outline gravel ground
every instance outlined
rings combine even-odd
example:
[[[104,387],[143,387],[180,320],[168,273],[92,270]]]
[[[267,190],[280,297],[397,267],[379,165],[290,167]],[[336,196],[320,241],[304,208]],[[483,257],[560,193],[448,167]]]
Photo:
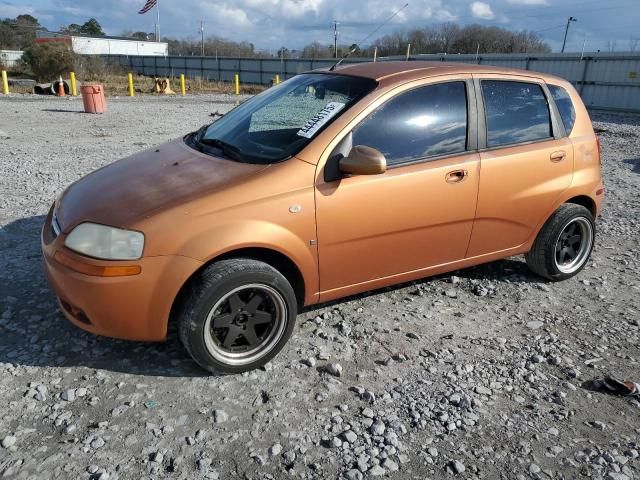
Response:
[[[640,401],[591,391],[588,380],[610,373],[640,381],[640,319],[639,244],[640,196],[639,117],[596,114],[596,126],[602,129],[603,167],[607,196],[593,258],[579,276],[561,283],[548,283],[530,274],[520,256],[310,309],[301,314],[292,340],[276,359],[261,370],[234,377],[208,377],[194,365],[173,333],[166,344],[144,344],[93,337],[68,324],[59,312],[42,273],[38,232],[52,200],[65,186],[89,172],[116,159],[200,127],[214,110],[225,111],[233,105],[234,97],[213,97],[108,99],[108,113],[100,117],[80,114],[81,100],[14,96],[0,99],[0,477],[106,479],[171,478],[349,478],[589,478],[640,479]]]

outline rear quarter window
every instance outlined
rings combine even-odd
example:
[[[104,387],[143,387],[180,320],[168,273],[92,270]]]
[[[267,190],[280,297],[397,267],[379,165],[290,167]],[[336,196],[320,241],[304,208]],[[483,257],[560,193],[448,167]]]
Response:
[[[562,87],[548,84],[548,87],[555,102],[563,122],[567,136],[571,132],[575,122],[576,114],[574,106],[569,93]]]

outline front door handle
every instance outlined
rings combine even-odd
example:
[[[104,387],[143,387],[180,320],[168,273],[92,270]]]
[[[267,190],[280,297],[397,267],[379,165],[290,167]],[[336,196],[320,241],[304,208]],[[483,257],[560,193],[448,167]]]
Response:
[[[468,175],[468,171],[466,170],[456,170],[454,171],[448,172],[445,177],[447,183],[458,183],[464,180]]]
[[[552,153],[551,152],[550,159],[552,162],[559,162],[563,160],[566,156],[566,152],[564,151],[557,151]]]

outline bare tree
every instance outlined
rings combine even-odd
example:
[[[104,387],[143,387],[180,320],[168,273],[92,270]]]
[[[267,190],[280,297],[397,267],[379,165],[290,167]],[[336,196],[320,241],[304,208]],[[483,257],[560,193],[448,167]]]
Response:
[[[640,43],[640,37],[631,37],[629,40],[629,50],[630,52],[634,52],[637,50]]]
[[[606,47],[609,52],[615,52],[617,47],[617,40],[611,40],[611,39],[607,41]]]

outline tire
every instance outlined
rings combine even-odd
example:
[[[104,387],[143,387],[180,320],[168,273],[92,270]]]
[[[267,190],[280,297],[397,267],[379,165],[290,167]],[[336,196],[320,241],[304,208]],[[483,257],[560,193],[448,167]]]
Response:
[[[595,242],[595,225],[593,217],[588,209],[580,205],[568,203],[560,206],[547,221],[539,232],[531,249],[525,256],[527,264],[530,270],[540,276],[553,281],[559,281],[574,277],[586,264],[592,251]]]
[[[206,268],[191,281],[177,311],[179,336],[189,354],[201,367],[215,374],[235,374],[249,371],[264,365],[280,351],[292,334],[297,312],[297,303],[294,291],[287,279],[277,270],[265,263],[250,259],[229,259],[214,263]]]

